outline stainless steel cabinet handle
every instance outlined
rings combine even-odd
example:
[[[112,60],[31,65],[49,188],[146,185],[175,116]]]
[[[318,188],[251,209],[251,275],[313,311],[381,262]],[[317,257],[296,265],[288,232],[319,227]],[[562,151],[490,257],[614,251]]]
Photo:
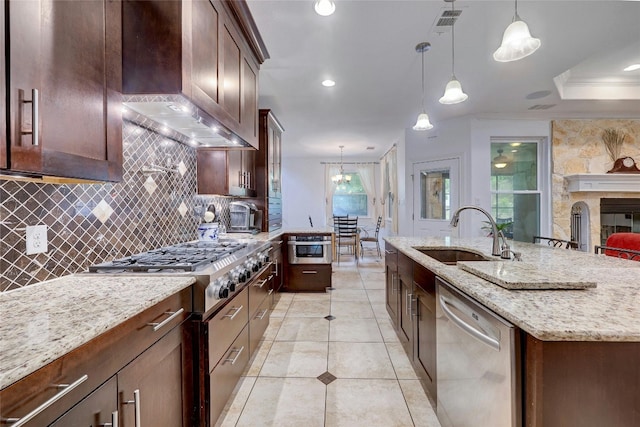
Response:
[[[111,415],[111,422],[109,423],[105,423],[101,424],[100,423],[98,427],[118,427],[118,411],[114,411]]]
[[[273,289],[269,289],[268,294],[269,295],[271,295],[272,294],[274,290]]]
[[[448,300],[441,295],[440,294],[440,299],[441,307],[444,313],[448,319],[464,331],[473,337],[491,347],[497,351],[500,351],[500,343],[495,339],[483,333],[467,323],[463,320],[454,314],[448,306],[450,304]]]
[[[407,303],[407,307],[406,312],[407,310],[407,316],[411,316],[412,310],[412,298],[413,294],[411,293],[407,293],[406,295]]]
[[[280,275],[278,273],[278,260],[276,259],[273,265],[274,265],[274,269],[273,271],[275,275],[276,276]]]
[[[263,287],[265,283],[267,283],[269,279],[264,279],[258,283],[257,282],[254,286],[261,288]]]
[[[3,419],[2,421],[6,423],[11,423],[13,427],[19,427],[24,425],[66,395],[72,391],[88,379],[88,375],[85,374],[71,384],[60,384],[55,387],[64,389],[62,390],[36,408],[23,417],[21,418],[13,418]]]
[[[397,253],[393,250],[386,250],[385,248],[385,253],[388,254],[394,254]]]
[[[232,349],[229,354],[234,353],[232,352],[237,352],[236,356],[233,359],[229,358],[225,359],[224,362],[230,362],[233,366],[241,354],[245,347],[243,346],[239,349]]]
[[[397,292],[396,291],[396,279],[397,273],[392,272],[391,280],[392,292],[393,293]]]
[[[317,274],[317,271],[307,270],[303,270],[302,273],[305,274]]]
[[[137,427],[142,427],[141,424],[140,396],[140,391],[141,390],[138,389],[134,390],[134,400],[130,401],[124,401],[123,404],[134,404],[134,417],[135,415],[134,426]]]
[[[261,314],[260,316],[256,315],[255,319],[259,320],[263,320],[265,316],[268,311],[268,309],[264,309]]]
[[[32,102],[31,100],[32,106],[32,145],[39,145],[39,95],[38,90],[34,88],[32,91]]]
[[[156,331],[157,331],[163,327],[177,317],[183,312],[184,312],[184,308],[181,308],[175,312],[165,312],[165,314],[169,315],[169,317],[163,321],[159,323],[147,323],[148,326],[153,326],[154,333]]]
[[[223,318],[228,316],[229,320],[233,320],[238,313],[243,309],[243,308],[242,304],[241,306],[237,308],[234,307],[229,311],[234,310],[234,312],[232,315],[228,313],[229,314],[224,315]]]

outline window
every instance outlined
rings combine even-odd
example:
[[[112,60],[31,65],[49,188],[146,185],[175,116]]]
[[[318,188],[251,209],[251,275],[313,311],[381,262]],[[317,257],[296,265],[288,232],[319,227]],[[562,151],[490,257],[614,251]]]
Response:
[[[338,185],[333,196],[333,215],[368,216],[368,200],[367,195],[362,185],[359,173],[345,172],[352,177],[350,183]]]
[[[448,168],[441,170],[424,170],[420,171],[420,219],[450,219],[451,213],[451,207],[450,172]]]
[[[539,235],[540,227],[541,203],[541,197],[539,173],[539,153],[541,149],[538,141],[512,141],[491,142],[491,189],[492,213],[498,225],[503,225],[503,231],[506,237],[519,241],[531,242],[534,235]]]

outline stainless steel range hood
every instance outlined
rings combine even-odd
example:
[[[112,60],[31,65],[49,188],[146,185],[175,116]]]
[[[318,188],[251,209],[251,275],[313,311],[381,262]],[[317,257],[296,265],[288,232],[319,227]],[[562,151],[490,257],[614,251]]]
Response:
[[[229,130],[199,108],[185,97],[180,95],[123,95],[123,119],[128,120],[141,126],[195,148],[204,147],[216,147],[231,148],[252,147],[247,142]]]

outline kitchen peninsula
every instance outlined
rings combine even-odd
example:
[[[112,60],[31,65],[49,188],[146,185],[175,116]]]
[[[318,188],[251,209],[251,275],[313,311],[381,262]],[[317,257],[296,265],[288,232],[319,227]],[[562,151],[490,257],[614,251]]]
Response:
[[[522,254],[522,264],[529,266],[531,271],[546,275],[555,272],[573,275],[576,282],[595,283],[595,288],[576,290],[508,290],[464,270],[458,265],[447,265],[422,253],[424,249],[472,251],[490,260],[481,263],[516,263],[491,256],[491,240],[486,238],[464,239],[444,238],[391,237],[385,239],[387,253],[397,257],[397,270],[387,274],[387,309],[394,318],[389,299],[398,298],[396,330],[401,339],[405,337],[405,349],[415,365],[423,365],[433,380],[432,394],[440,394],[440,385],[434,374],[436,348],[420,348],[424,343],[419,340],[424,332],[415,322],[423,322],[429,312],[411,312],[413,304],[423,290],[436,298],[435,287],[425,286],[423,271],[428,271],[461,293],[515,326],[519,336],[515,346],[515,377],[522,394],[515,404],[520,405],[517,425],[536,426],[596,426],[607,425],[624,426],[637,425],[640,421],[640,369],[637,362],[640,351],[640,316],[638,312],[640,263],[588,253],[511,241],[513,250]],[[407,310],[418,318],[413,324],[414,336],[402,317]],[[407,282],[412,286],[406,291],[409,299],[405,304],[402,294],[394,296]],[[433,354],[433,365],[425,364],[424,352]],[[414,357],[410,352],[417,346],[423,352]],[[433,333],[435,337],[436,314],[433,310]],[[413,281],[401,277],[413,272]],[[389,281],[389,277],[400,277],[399,281]],[[531,279],[523,276],[522,283]],[[435,347],[435,339],[429,344]]]

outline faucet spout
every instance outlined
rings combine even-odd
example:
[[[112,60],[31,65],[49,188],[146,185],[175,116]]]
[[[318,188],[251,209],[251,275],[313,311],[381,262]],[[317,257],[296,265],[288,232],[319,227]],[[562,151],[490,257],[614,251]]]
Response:
[[[509,248],[504,237],[502,233],[498,231],[497,225],[495,221],[489,212],[480,207],[471,205],[459,207],[453,214],[450,224],[452,227],[456,227],[458,225],[460,212],[469,209],[476,210],[484,214],[488,219],[491,225],[492,231],[493,242],[492,247],[492,256],[501,256],[502,258],[506,248],[506,253],[509,254]],[[499,240],[502,235],[503,243],[503,247],[501,247]]]

